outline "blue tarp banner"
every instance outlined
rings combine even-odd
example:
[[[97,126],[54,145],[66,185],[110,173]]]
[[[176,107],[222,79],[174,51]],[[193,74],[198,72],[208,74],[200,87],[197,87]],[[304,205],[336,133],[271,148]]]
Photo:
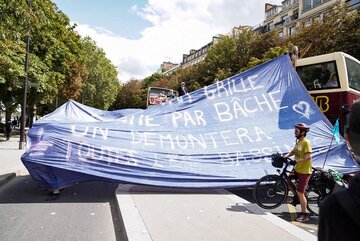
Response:
[[[342,137],[337,145],[333,140],[332,126],[316,105],[300,80],[286,54],[247,71],[157,106],[144,110],[133,109],[114,111],[103,111],[88,107],[73,101],[69,101],[54,112],[37,121],[29,131],[26,151],[22,157],[22,161],[34,179],[38,181],[41,187],[52,189],[59,189],[80,181],[99,180],[173,187],[183,187],[206,188],[248,186],[267,173],[274,173],[275,169],[271,164],[270,155],[277,152],[287,154],[295,145],[294,124],[301,122],[308,124],[311,129],[307,137],[311,141],[313,149],[313,165],[321,167],[327,158],[325,169],[329,168],[342,172],[351,172],[359,170]]]

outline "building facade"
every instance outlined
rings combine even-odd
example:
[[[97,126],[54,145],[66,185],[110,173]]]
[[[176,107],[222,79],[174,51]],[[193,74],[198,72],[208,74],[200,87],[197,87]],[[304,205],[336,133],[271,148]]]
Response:
[[[310,26],[313,21],[319,20],[321,21],[326,13],[333,7],[335,3],[340,2],[346,2],[352,7],[359,7],[360,3],[360,0],[283,0],[280,5],[265,4],[265,19],[262,27],[256,29],[261,33],[265,33],[275,28],[278,32],[280,37],[289,36],[296,33],[296,27]]]
[[[183,60],[181,64],[181,68],[185,68],[189,66],[193,66],[205,60],[205,56],[206,57],[208,52],[211,47],[212,46],[217,43],[220,37],[220,35],[218,35],[213,37],[211,42],[205,45],[199,49],[197,50],[194,49],[190,50],[189,54],[183,54]]]
[[[169,61],[165,62],[163,62],[160,67],[162,73],[163,73],[177,66],[178,64],[173,63]]]
[[[189,52],[189,54],[183,54],[183,58],[181,63],[173,66],[172,67],[167,69],[162,69],[163,65],[161,65],[162,74],[169,75],[176,70],[180,68],[185,68],[187,67],[196,65],[201,62],[204,61],[210,48],[215,44],[217,43],[220,37],[220,35],[218,35],[213,37],[211,42],[205,45],[199,49],[198,50],[192,49]]]

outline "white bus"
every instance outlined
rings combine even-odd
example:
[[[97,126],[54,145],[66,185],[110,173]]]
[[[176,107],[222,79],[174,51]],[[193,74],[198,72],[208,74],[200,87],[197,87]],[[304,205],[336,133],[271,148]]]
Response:
[[[158,87],[149,87],[147,95],[147,107],[148,107],[160,104],[168,101],[178,96],[178,91],[170,89]]]

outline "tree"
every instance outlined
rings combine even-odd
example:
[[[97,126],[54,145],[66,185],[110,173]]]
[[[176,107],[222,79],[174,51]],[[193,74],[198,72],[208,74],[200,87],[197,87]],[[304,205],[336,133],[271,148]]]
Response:
[[[50,103],[54,101],[56,95],[66,97],[79,95],[76,86],[79,86],[86,76],[79,54],[80,44],[80,37],[70,25],[69,20],[57,7],[48,0],[32,0],[32,4],[31,9],[26,0],[17,1],[11,0],[0,2],[0,29],[1,33],[0,38],[0,46],[1,54],[0,61],[1,65],[0,70],[0,101],[4,102],[7,109],[7,113],[13,113],[11,106],[16,106],[21,102],[22,96],[22,86],[25,76],[24,70],[25,58],[26,40],[28,33],[30,36],[30,51],[29,58],[28,79],[33,87],[28,90],[27,108],[31,113],[35,105],[43,103]],[[75,85],[72,78],[77,76]]]
[[[117,94],[116,100],[110,109],[114,109],[113,110],[117,109],[136,108],[146,108],[146,102],[147,94],[146,89],[144,89],[141,81],[137,80],[130,80],[130,81],[122,85],[118,93]]]
[[[96,108],[103,109],[108,109],[112,105],[116,98],[120,85],[117,75],[116,67],[106,57],[105,52],[101,48],[97,47],[95,42],[88,37],[82,40],[82,55],[84,59],[84,63],[88,71],[87,79],[82,89],[82,96],[78,99],[85,104]]]
[[[199,82],[202,86],[205,85],[212,84],[215,79],[221,80],[236,74],[249,62],[251,55],[250,56],[251,47],[255,38],[255,34],[249,26],[239,26],[237,31],[234,36],[222,36],[218,42],[214,45],[210,49],[204,63],[199,65],[199,69],[202,70],[204,82]]]
[[[183,69],[179,69],[173,73],[167,78],[163,79],[157,83],[155,85],[159,87],[164,87],[173,89],[177,90],[180,86],[181,82],[185,82],[187,88],[189,92],[193,91],[199,88],[199,82],[202,82],[202,77],[203,73],[199,70],[198,66],[189,66]]]
[[[146,89],[150,87],[155,83],[165,78],[165,76],[163,74],[155,72],[156,73],[154,73],[150,76],[145,78],[142,82],[144,88]]]
[[[358,59],[360,59],[360,30],[359,26],[360,20],[360,8],[355,8],[357,9],[353,10],[345,15],[344,16],[342,24],[340,24],[336,38],[336,46],[342,51],[347,53],[353,56]],[[349,10],[345,5],[345,11]]]
[[[238,58],[236,55],[236,48],[237,48],[235,39],[229,36],[221,36],[219,41],[210,48],[204,62],[200,68],[206,71],[203,76],[204,78],[204,84],[212,84],[214,80],[225,72],[227,76],[238,69],[234,70],[236,67],[236,61]],[[225,76],[221,76],[221,78]]]
[[[251,57],[258,58],[259,59],[263,57],[266,52],[271,48],[284,45],[282,39],[280,38],[277,30],[274,29],[264,34],[257,34],[255,37],[253,42],[251,43],[249,56],[250,55]]]
[[[19,1],[2,1],[0,4],[0,54],[0,101],[4,104],[6,115],[6,121],[11,120],[11,113],[15,110],[18,105],[17,97],[16,93],[20,92],[18,88],[20,81],[23,81],[24,75],[25,45],[22,36],[25,34],[28,23],[29,14],[26,10],[28,9],[26,2],[22,1],[18,2]]]
[[[272,59],[280,56],[287,52],[288,52],[288,50],[286,46],[282,46],[284,47],[275,47],[271,48],[266,52],[264,54],[261,59],[259,59],[255,57],[251,57],[251,58],[247,66],[242,68],[241,71],[242,72],[246,70],[254,67],[260,64],[268,61]]]

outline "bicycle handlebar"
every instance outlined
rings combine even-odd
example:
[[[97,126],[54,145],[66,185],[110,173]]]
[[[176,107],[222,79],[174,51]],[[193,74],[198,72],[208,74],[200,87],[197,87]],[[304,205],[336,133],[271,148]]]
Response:
[[[296,165],[296,161],[288,157],[284,157],[286,161],[287,164],[294,166]]]

